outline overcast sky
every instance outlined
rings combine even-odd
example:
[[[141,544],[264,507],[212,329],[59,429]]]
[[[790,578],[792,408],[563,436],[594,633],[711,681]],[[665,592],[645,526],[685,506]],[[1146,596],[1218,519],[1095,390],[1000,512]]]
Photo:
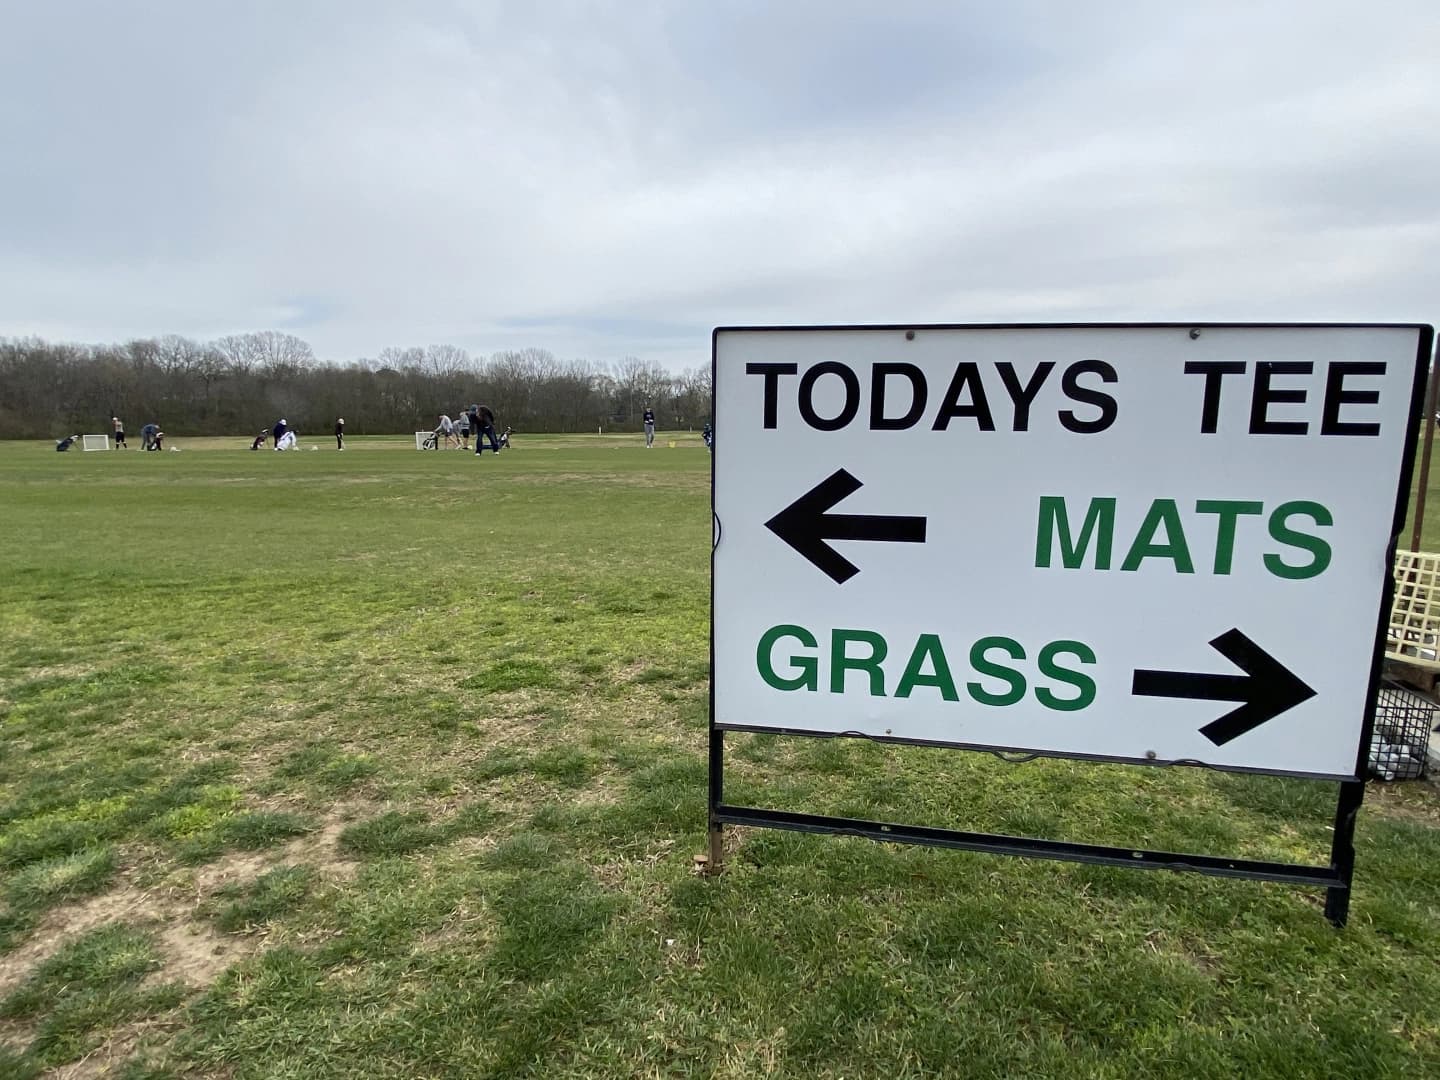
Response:
[[[0,334],[101,341],[174,332],[201,338],[263,328],[297,333],[329,361],[374,355],[385,346],[451,342],[481,354],[529,344],[603,363],[631,354],[678,369],[708,362],[710,328],[731,323],[1247,319],[1436,321],[1440,303],[1440,9],[1435,0],[1261,4],[913,2],[484,2],[0,0]]]

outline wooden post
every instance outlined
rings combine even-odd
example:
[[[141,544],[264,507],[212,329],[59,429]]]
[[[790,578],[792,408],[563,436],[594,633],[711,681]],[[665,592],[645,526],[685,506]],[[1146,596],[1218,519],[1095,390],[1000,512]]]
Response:
[[[1437,405],[1437,393],[1440,389],[1440,380],[1432,363],[1429,370],[1426,412],[1421,461],[1415,504],[1415,511],[1410,550],[1419,552],[1423,527]]]
[[[723,872],[724,864],[723,824],[712,821],[709,828],[708,837],[708,859],[705,871],[707,875],[714,876]]]

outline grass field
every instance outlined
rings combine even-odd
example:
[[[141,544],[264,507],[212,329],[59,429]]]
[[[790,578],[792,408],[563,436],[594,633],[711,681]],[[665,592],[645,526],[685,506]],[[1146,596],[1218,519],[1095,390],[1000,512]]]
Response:
[[[710,519],[708,457],[692,434],[647,454],[636,437],[524,438],[499,458],[415,453],[408,438],[288,455],[244,452],[245,440],[176,440],[185,453],[57,454],[39,443],[0,445],[0,1076],[249,1077],[648,1076],[1307,1077],[1440,1075],[1440,799],[1428,784],[1372,785],[1360,821],[1357,889],[1347,930],[1329,927],[1318,891],[736,829],[725,875],[698,877],[692,857],[704,847]],[[1013,766],[984,755],[747,735],[732,738],[727,795],[738,803],[1291,861],[1325,862],[1333,785],[1048,761]]]

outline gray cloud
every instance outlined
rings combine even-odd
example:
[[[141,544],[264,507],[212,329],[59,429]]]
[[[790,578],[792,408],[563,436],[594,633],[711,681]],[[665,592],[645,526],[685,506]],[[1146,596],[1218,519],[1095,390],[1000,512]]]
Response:
[[[98,340],[169,331],[204,336],[271,326],[303,334],[328,358],[372,355],[385,345],[448,341],[482,352],[530,343],[599,361],[634,353],[678,367],[704,362],[715,323],[1124,318],[1433,319],[1440,212],[1432,182],[1440,156],[1440,82],[1432,72],[1440,26],[1428,2],[1201,5],[1182,12],[1161,4],[727,3],[382,4],[371,0],[213,5],[179,1],[113,5],[97,1],[11,6],[0,40],[0,332]]]

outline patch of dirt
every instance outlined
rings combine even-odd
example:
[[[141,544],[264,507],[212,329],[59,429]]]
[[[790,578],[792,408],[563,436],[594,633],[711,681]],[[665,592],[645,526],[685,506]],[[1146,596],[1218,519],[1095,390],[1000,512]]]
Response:
[[[201,990],[208,986],[236,961],[256,950],[254,939],[222,935],[207,923],[184,921],[164,924],[158,929],[157,938],[164,957],[163,967],[147,976],[147,983],[159,984],[176,980]]]
[[[113,1074],[131,1055],[139,1037],[127,1031],[116,1035],[79,1060],[50,1070],[47,1076],[52,1080],[89,1080]]]
[[[612,675],[611,681],[616,685],[632,683],[650,668],[651,664],[644,660],[636,660],[615,670]]]
[[[127,887],[79,903],[50,910],[28,940],[17,949],[0,958],[0,998],[5,997],[23,982],[37,966],[54,954],[68,941],[110,922],[119,920],[146,921],[162,917],[168,908],[156,892]]]
[[[451,851],[462,856],[477,856],[492,850],[498,845],[498,841],[492,833],[483,835],[463,836],[453,841],[449,846]]]
[[[56,665],[41,665],[24,669],[23,682],[33,682],[53,678],[62,678],[68,680],[73,680],[97,674],[100,669],[92,665],[75,663]]]
[[[193,879],[193,890],[197,898],[213,893],[225,886],[249,881],[261,875],[275,860],[275,850],[238,853],[226,856],[214,862],[196,868]]]
[[[0,999],[8,995],[69,941],[109,923],[120,922],[155,926],[164,964],[148,978],[156,983],[176,979],[203,988],[233,963],[263,946],[263,937],[221,935],[206,922],[194,918],[197,904],[224,886],[251,881],[276,865],[305,862],[330,880],[349,880],[358,872],[358,864],[338,851],[337,840],[355,806],[347,804],[333,808],[319,829],[282,846],[260,852],[235,853],[196,869],[189,888],[159,886],[148,890],[129,885],[84,901],[50,910],[35,932],[16,950],[0,958]]]
[[[176,1027],[178,1022],[178,1011],[161,1017],[153,1017],[123,1025],[104,1042],[79,1060],[55,1068],[46,1073],[48,1080],[90,1080],[94,1078],[112,1076],[131,1057],[143,1038],[150,1033]]]
[[[1367,797],[1361,813],[1372,809],[1384,816],[1430,827],[1440,827],[1440,792],[1433,783],[1406,781],[1404,787],[1394,787],[1371,784],[1367,791]]]
[[[335,808],[318,830],[287,843],[281,850],[281,861],[306,863],[314,867],[321,876],[339,880],[352,880],[359,871],[359,863],[339,851],[338,839],[347,824],[357,816],[357,811],[366,808],[361,804],[346,804],[345,809]]]
[[[579,807],[603,807],[612,806],[618,803],[619,797],[613,785],[607,783],[606,777],[600,777],[593,786],[574,792],[574,804]]]
[[[338,839],[347,824],[370,811],[369,804],[345,803],[334,806],[315,831],[296,838],[278,847],[254,852],[235,853],[195,869],[193,888],[197,899],[215,892],[224,886],[251,881],[274,867],[287,864],[303,863],[312,867],[323,878],[334,880],[350,880],[358,873],[359,863],[339,851]]]
[[[178,903],[171,892],[147,891],[127,887],[75,905],[51,911],[31,938],[19,949],[0,960],[0,998],[5,996],[25,981],[34,969],[58,952],[67,942],[114,921],[154,927],[163,965],[145,978],[148,984],[178,980],[203,989],[228,966],[255,948],[249,939],[224,937],[206,923],[193,921],[191,905]]]
[[[5,1048],[16,1054],[22,1053],[29,1044],[30,1032],[26,1027],[17,1021],[9,1020],[0,1020],[0,1048]]]
[[[481,740],[464,748],[454,759],[462,764],[470,764],[494,748],[517,749],[531,749],[537,744],[539,730],[550,718],[540,713],[522,713],[517,706],[517,712],[510,715],[499,715],[491,714],[469,717],[463,723],[472,725]],[[519,706],[526,704],[522,701]]]

